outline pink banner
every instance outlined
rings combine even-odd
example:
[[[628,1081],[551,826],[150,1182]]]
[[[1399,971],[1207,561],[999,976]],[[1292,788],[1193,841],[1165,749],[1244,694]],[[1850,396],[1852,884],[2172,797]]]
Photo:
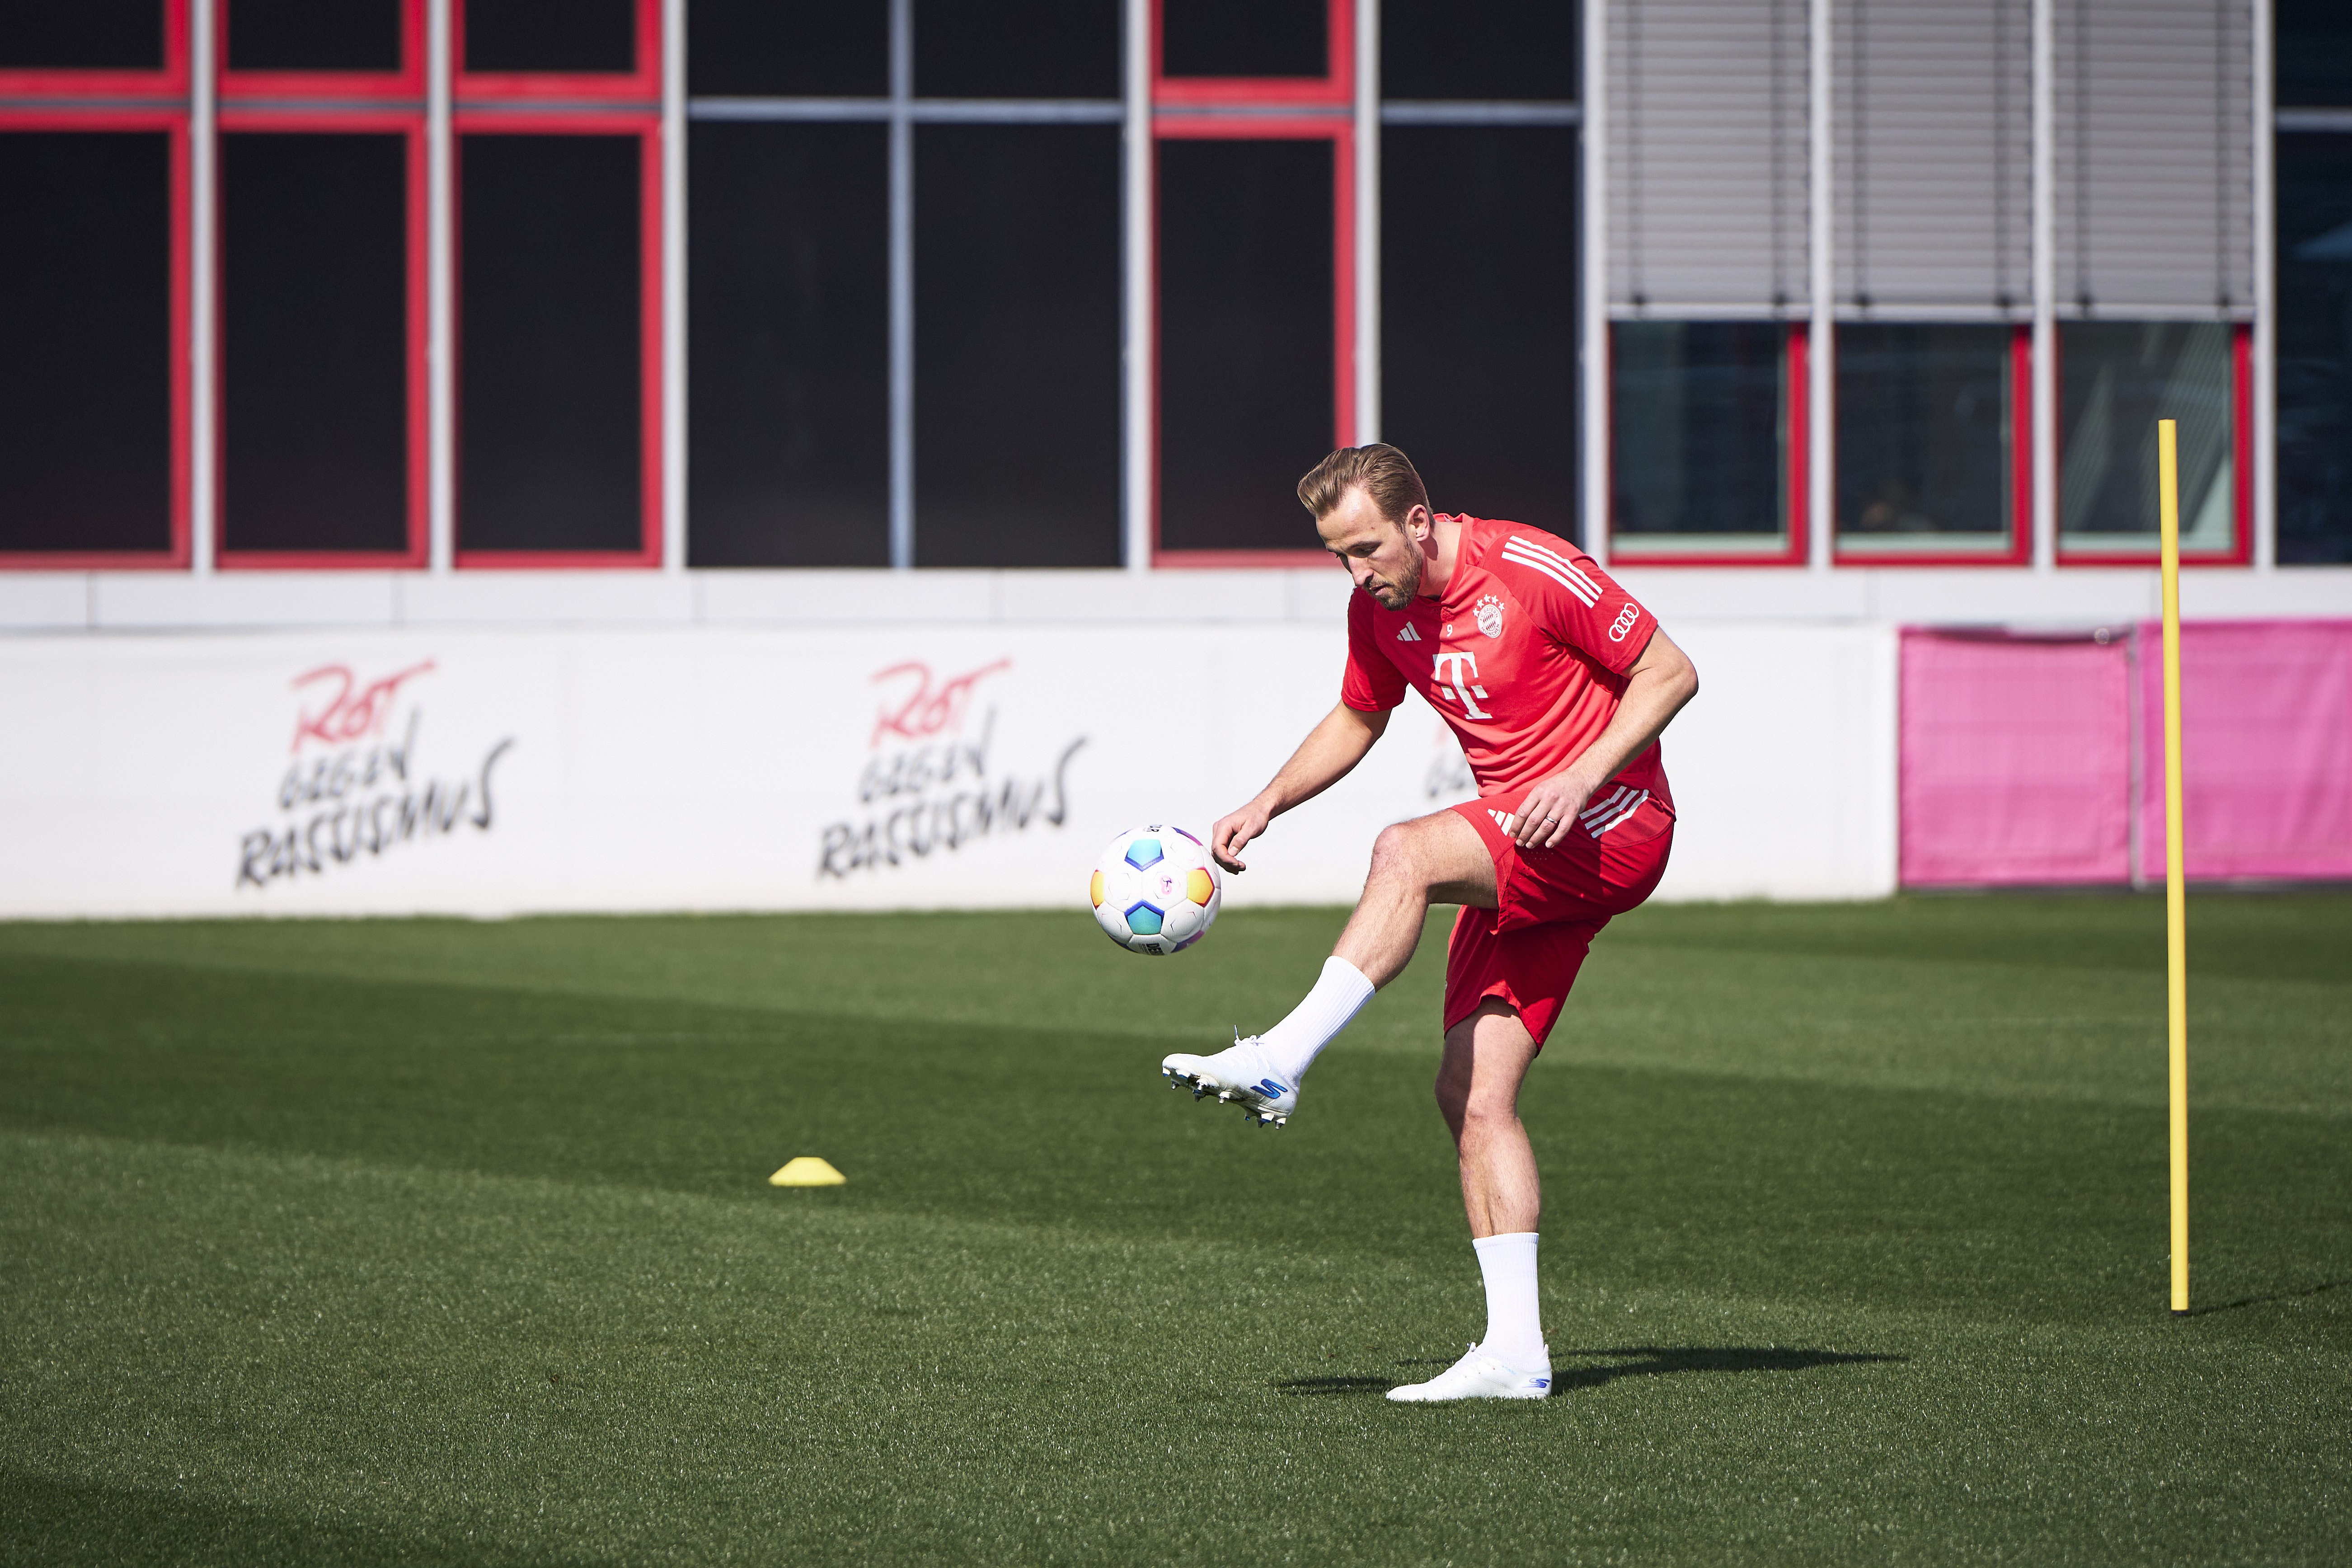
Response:
[[[2187,875],[2192,879],[2352,879],[2352,621],[2189,622],[2182,631],[2184,849]],[[2138,820],[2143,876],[2159,880],[2165,874],[2160,625],[2150,621],[2140,627],[2138,689],[2142,756]]]
[[[2130,672],[2126,641],[1906,628],[1901,637],[1899,879],[1909,886],[2122,882],[2130,879]]]

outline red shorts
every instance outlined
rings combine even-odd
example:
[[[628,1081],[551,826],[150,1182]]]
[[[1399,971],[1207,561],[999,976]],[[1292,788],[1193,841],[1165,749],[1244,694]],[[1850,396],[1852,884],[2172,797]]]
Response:
[[[1612,917],[1637,907],[1654,890],[1666,867],[1675,820],[1670,810],[1651,796],[1628,803],[1630,792],[1612,783],[1597,794],[1558,847],[1522,849],[1504,832],[1500,818],[1517,808],[1516,796],[1486,797],[1451,807],[1479,832],[1496,866],[1497,909],[1462,908],[1450,940],[1444,1019],[1449,1032],[1491,995],[1514,1006],[1539,1049],[1556,1021],[1592,940]],[[1597,834],[1585,822],[1601,824]]]

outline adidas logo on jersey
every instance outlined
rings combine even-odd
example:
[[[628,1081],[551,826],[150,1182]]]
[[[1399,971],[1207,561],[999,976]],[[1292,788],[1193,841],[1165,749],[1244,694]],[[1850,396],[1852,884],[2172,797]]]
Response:
[[[1402,642],[1416,642],[1424,640],[1412,625],[1408,624],[1398,632],[1396,640]]]

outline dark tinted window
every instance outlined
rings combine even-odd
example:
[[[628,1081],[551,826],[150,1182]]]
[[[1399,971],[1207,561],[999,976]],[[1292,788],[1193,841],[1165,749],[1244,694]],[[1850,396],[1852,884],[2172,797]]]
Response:
[[[641,542],[640,142],[635,136],[474,134],[461,137],[459,535],[462,547],[478,550],[636,550]]]
[[[2329,106],[2352,105],[2352,8],[2340,0],[2275,0],[2275,98],[2280,105]]]
[[[703,124],[690,130],[688,560],[695,565],[878,565],[889,563],[886,128],[872,124]]]
[[[228,6],[228,68],[239,71],[398,71],[402,67],[402,6],[399,0],[345,0],[326,5],[318,0],[224,0]]]
[[[688,8],[688,89],[698,96],[883,96],[888,92],[888,18],[887,0],[692,0]]]
[[[465,68],[472,72],[537,72],[629,73],[635,68],[636,0],[463,0]]]
[[[915,92],[925,97],[1117,98],[1120,91],[1120,7],[1118,0],[1033,0],[1013,6],[997,0],[914,0]]]
[[[0,133],[0,211],[8,215],[8,241],[0,247],[0,550],[167,550],[171,544],[172,366],[170,146],[163,133],[18,132]]]
[[[917,132],[917,556],[926,565],[1116,565],[1119,560],[1120,269],[1119,129],[1115,126],[939,126]]]
[[[1325,0],[1163,0],[1162,74],[1171,77],[1250,78],[1324,77],[1329,74]]]
[[[1391,128],[1382,137],[1382,435],[1412,455],[1440,509],[1518,521],[1572,537],[1577,515],[1575,132],[1566,128]]]
[[[1577,6],[1558,0],[1382,0],[1381,46],[1383,96],[1393,99],[1456,100],[1573,100],[1577,98],[1576,58]]]
[[[230,132],[222,136],[224,542],[233,550],[402,550],[407,545],[408,489],[405,138],[392,134],[284,134]]]
[[[1334,447],[1332,147],[1324,141],[1162,140],[1158,146],[1160,224],[1160,543],[1164,549],[1316,549],[1318,542],[1295,493],[1296,480]]]
[[[7,0],[0,5],[0,69],[160,69],[163,63],[163,5],[160,0]]]
[[[1975,533],[2006,537],[2011,489],[2008,451],[2011,328],[1994,324],[1855,323],[1839,325],[1835,339],[1837,529],[1853,544],[1904,535]]]
[[[2234,513],[2232,331],[2224,321],[2063,321],[2059,324],[2059,499],[2061,542],[2070,548],[2095,549],[2105,545],[2138,552],[2153,548],[2158,531],[2158,420],[2177,420],[2181,542],[2184,548],[2222,550],[2233,542]]]
[[[1785,530],[1786,328],[1772,322],[1620,321],[1612,324],[1612,539],[1638,543],[1644,536],[1780,534]]]
[[[2278,324],[2277,328],[2278,560],[2292,563],[2352,562],[2352,136],[2281,135],[2276,145]]]

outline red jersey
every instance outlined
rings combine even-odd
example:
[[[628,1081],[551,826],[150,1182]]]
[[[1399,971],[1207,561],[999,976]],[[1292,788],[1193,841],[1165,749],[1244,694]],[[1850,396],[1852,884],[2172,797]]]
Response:
[[[1357,592],[1349,602],[1349,655],[1341,692],[1346,705],[1365,712],[1392,710],[1412,685],[1445,719],[1459,738],[1482,796],[1516,795],[1565,769],[1601,734],[1617,711],[1629,671],[1655,629],[1655,620],[1583,552],[1555,535],[1519,524],[1464,516],[1454,573],[1442,597],[1415,596],[1406,610],[1391,613],[1368,593]],[[1619,771],[1614,782],[1644,791],[1672,814],[1659,748],[1654,742]]]

